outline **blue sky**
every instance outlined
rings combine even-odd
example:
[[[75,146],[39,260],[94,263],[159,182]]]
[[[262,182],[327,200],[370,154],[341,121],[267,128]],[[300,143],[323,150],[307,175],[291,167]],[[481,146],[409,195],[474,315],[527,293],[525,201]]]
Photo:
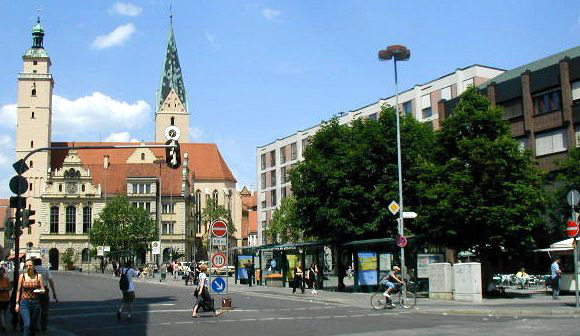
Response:
[[[405,44],[412,50],[411,60],[400,66],[400,86],[406,89],[474,63],[509,69],[578,45],[580,33],[580,3],[576,1],[472,1],[300,0],[256,1],[234,0],[173,0],[174,29],[188,97],[192,141],[217,143],[239,183],[239,187],[256,183],[255,151],[257,147],[314,125],[338,112],[353,110],[394,94],[392,64],[377,61],[377,51],[391,44]],[[42,8],[41,19],[46,33],[45,46],[53,62],[52,73],[55,79],[53,123],[53,141],[154,140],[155,93],[159,86],[169,30],[169,1],[24,1],[0,0],[0,174],[0,197],[9,197],[8,180],[15,174],[10,166],[14,160],[17,75],[22,69],[21,57],[31,44],[31,29],[35,23],[38,7]]]

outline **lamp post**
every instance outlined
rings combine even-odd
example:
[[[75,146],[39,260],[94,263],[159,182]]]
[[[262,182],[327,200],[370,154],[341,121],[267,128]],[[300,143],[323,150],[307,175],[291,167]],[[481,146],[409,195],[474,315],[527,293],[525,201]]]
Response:
[[[410,57],[410,50],[404,46],[400,45],[393,45],[379,51],[378,56],[379,60],[384,61],[393,59],[394,63],[395,85],[396,97],[395,101],[396,109],[397,148],[398,177],[399,201],[399,209],[398,232],[400,236],[404,236],[403,193],[402,164],[401,155],[400,117],[399,109],[398,88],[397,61],[407,61]],[[402,277],[404,280],[406,276],[405,255],[404,247],[401,247],[401,263]]]
[[[167,163],[163,160],[158,158],[152,162],[155,164],[159,164],[159,174],[157,190],[158,197],[157,202],[157,217],[158,237],[160,252],[161,255],[161,243],[162,223],[161,219],[162,209],[162,203],[161,180],[161,165]],[[158,254],[156,258],[156,263],[159,271],[161,267],[160,260],[162,256]]]

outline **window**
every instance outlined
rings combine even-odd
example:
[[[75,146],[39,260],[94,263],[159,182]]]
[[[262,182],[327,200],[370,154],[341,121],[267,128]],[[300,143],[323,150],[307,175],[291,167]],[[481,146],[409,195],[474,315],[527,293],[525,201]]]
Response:
[[[175,213],[175,204],[173,203],[164,203],[166,204],[162,204],[162,213],[165,214],[171,214]]]
[[[451,95],[451,86],[450,86],[443,88],[441,91],[441,99],[450,100],[452,98]]]
[[[369,120],[377,120],[377,113],[372,113],[374,114],[370,114],[368,117]]]
[[[229,190],[227,200],[227,210],[230,211],[231,211],[232,199],[232,192],[233,191]]]
[[[81,187],[81,191],[84,192],[85,192],[85,184],[82,184]]]
[[[132,184],[132,190],[133,194],[150,194],[151,192],[151,184],[149,183],[134,183],[136,184]]]
[[[37,61],[33,61],[33,65],[37,65]]]
[[[561,110],[562,105],[561,104],[561,93],[560,89],[556,89],[548,92],[544,92],[536,95],[533,98],[534,110],[534,114],[537,115],[554,111]]]
[[[297,143],[295,142],[291,144],[291,158],[292,160],[296,160],[297,158]]]
[[[36,96],[36,90],[34,87],[31,91],[31,96]]]
[[[213,199],[216,203],[217,205],[218,201],[218,196],[219,194],[217,190],[214,190],[212,194],[212,197]]]
[[[276,159],[275,150],[272,150],[270,153],[270,166],[272,167],[276,165]]]
[[[281,167],[281,172],[280,176],[281,180],[281,184],[282,184],[286,183],[287,179],[287,168],[285,167]]]
[[[141,153],[141,160],[144,161],[145,159],[145,154],[143,153]]]
[[[280,149],[280,163],[282,164],[286,162],[286,149],[287,148],[283,147],[281,148]]]
[[[171,117],[170,122],[173,127],[175,121],[175,117]]]
[[[262,192],[260,195],[261,206],[262,208],[266,208],[267,204],[266,203],[266,199],[265,192]]]
[[[276,170],[273,170],[269,173],[271,173],[271,185],[270,185],[271,187],[276,186]]]
[[[571,84],[572,88],[572,99],[574,103],[576,103],[580,102],[580,81],[576,81]]]
[[[62,192],[62,184],[59,184],[58,188],[59,192]]]
[[[512,99],[514,100],[507,101],[500,104],[504,109],[504,117],[505,119],[509,119],[523,115],[523,109],[522,100],[520,99]]]
[[[266,173],[262,173],[261,176],[261,187],[262,189],[266,188]]]
[[[138,188],[137,186],[139,185],[135,184],[132,184],[132,192],[133,194],[137,194],[138,192]]]
[[[277,192],[274,188],[274,190],[271,190],[271,206],[276,206],[277,204]]]
[[[87,248],[86,248],[82,250],[81,255],[81,259],[83,263],[87,263],[90,262],[90,250]]]
[[[408,101],[403,103],[403,112],[405,116],[412,116],[413,112],[412,107],[412,101]]]
[[[84,206],[86,207],[83,207],[83,233],[87,234],[90,230],[92,225],[92,207],[88,206]]]
[[[34,148],[34,142],[32,141],[30,141],[30,147],[33,148]]]
[[[302,140],[302,153],[304,153],[304,151],[308,144],[308,140],[310,139],[306,138]]]
[[[151,192],[151,184],[147,183],[149,184],[145,184],[145,192],[146,194],[150,194]]]
[[[527,142],[527,138],[523,137],[521,138],[517,138],[515,139],[518,143],[520,150],[523,151],[525,150],[527,146],[526,147]]]
[[[464,89],[468,89],[467,88],[474,85],[474,78],[471,78],[463,81],[463,85]]]
[[[32,112],[31,115],[31,119],[35,119],[35,112]]]
[[[558,130],[536,135],[536,156],[539,156],[554,153],[565,151],[567,148],[567,142],[566,131],[563,129]]]
[[[265,169],[266,167],[266,154],[261,154],[261,169]]]
[[[76,231],[76,207],[74,206],[67,206],[66,209],[66,218],[65,216],[66,222],[66,233],[75,233]]]
[[[281,200],[285,199],[287,196],[287,189],[286,187],[282,187],[281,190]]]
[[[29,166],[31,168],[33,168],[33,162],[31,159]]]
[[[432,113],[432,109],[433,108],[430,107],[422,109],[422,119],[426,119],[431,117],[433,115]]]
[[[431,99],[430,93],[422,96],[421,99],[422,119],[428,118],[432,116]]]
[[[162,222],[162,234],[174,234],[174,230],[175,222],[173,221],[168,221],[166,222]]]
[[[196,211],[195,215],[196,217],[195,218],[197,226],[197,230],[196,232],[200,233],[201,231],[201,221],[202,223],[201,216],[201,200],[202,194],[201,196],[201,191],[198,189],[196,192],[196,196],[195,200],[196,202],[196,207],[195,211]]]
[[[133,206],[144,209],[148,212],[151,212],[151,203],[149,202],[133,202]]]
[[[37,73],[37,72],[36,68],[34,71],[33,69],[33,73]]]
[[[56,206],[54,206],[50,208],[50,233],[58,233],[59,219],[59,208]]]

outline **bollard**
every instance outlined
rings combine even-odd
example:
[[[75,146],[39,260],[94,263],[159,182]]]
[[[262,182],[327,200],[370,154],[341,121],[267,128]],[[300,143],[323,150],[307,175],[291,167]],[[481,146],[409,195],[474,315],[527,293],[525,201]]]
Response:
[[[232,301],[230,297],[227,297],[222,299],[222,309],[225,310],[231,310],[232,308]]]

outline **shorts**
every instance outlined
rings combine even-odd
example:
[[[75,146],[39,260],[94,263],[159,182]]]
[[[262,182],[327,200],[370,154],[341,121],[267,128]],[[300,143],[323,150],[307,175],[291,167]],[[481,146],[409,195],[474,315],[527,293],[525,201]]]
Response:
[[[123,303],[128,304],[130,304],[134,302],[135,298],[135,292],[133,291],[123,291],[123,300],[122,298]]]
[[[395,288],[395,283],[388,281],[386,281],[385,284],[386,287],[389,288]]]

